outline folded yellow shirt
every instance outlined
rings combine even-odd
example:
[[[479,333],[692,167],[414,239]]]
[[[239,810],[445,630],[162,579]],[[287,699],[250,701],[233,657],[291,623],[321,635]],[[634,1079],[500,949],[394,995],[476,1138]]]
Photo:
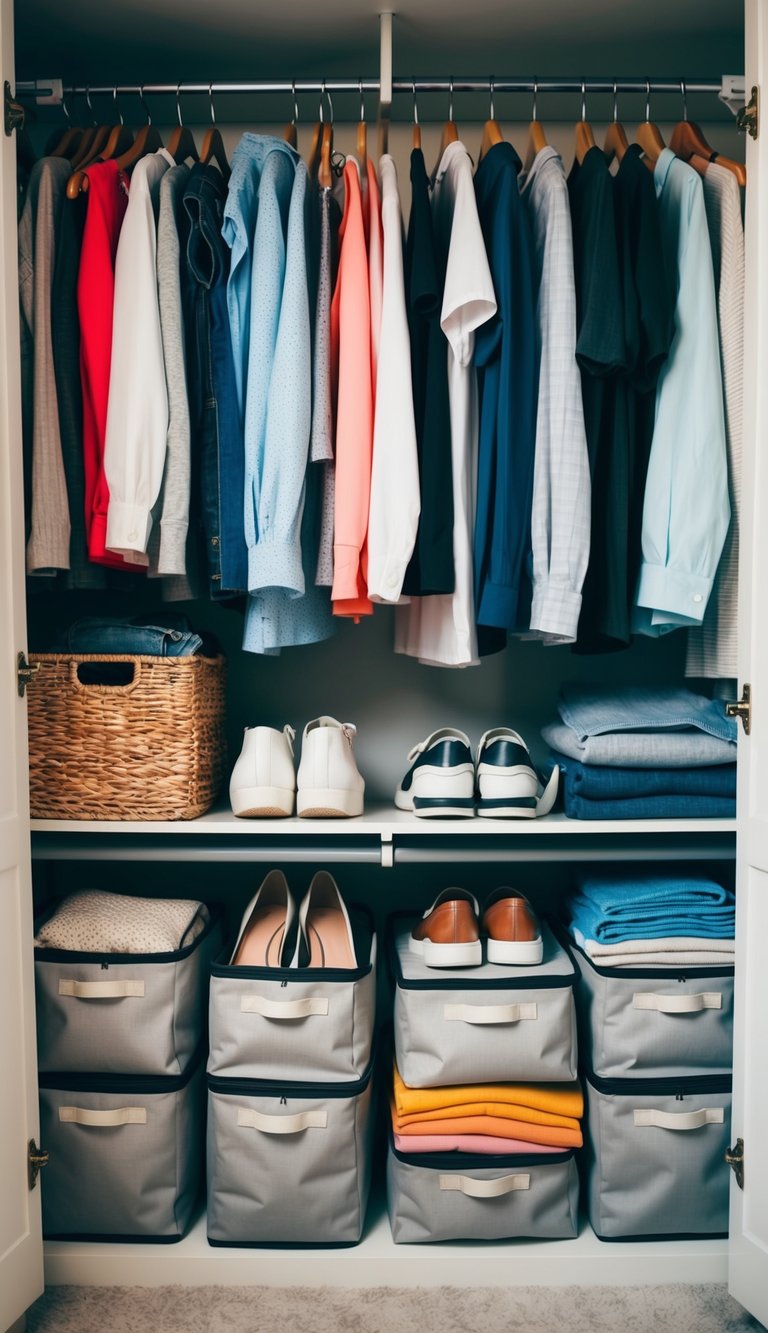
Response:
[[[502,1083],[487,1085],[458,1085],[425,1089],[411,1088],[405,1085],[395,1064],[394,1069],[394,1097],[397,1116],[407,1121],[415,1119],[448,1118],[453,1110],[462,1115],[491,1114],[538,1123],[559,1124],[570,1128],[583,1114],[583,1093],[579,1083],[559,1084],[526,1084]]]

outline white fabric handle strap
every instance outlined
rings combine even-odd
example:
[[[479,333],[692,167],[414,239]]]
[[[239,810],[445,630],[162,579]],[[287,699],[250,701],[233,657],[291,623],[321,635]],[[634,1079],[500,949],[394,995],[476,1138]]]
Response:
[[[147,1109],[143,1107],[125,1107],[108,1110],[99,1110],[69,1106],[60,1106],[58,1115],[60,1123],[72,1123],[92,1127],[108,1127],[123,1126],[129,1124],[147,1124]]]
[[[329,1012],[329,998],[310,997],[288,1001],[273,1000],[257,995],[241,996],[240,1005],[240,1012],[258,1014],[266,1018],[281,1020],[299,1019],[310,1016],[327,1016]]]
[[[439,1179],[440,1191],[458,1191],[469,1197],[480,1199],[495,1198],[520,1190],[528,1190],[530,1186],[530,1174],[517,1174],[494,1179],[477,1179],[464,1175],[440,1175]]]
[[[680,1113],[673,1113],[651,1108],[648,1109],[635,1109],[634,1114],[634,1126],[639,1127],[655,1127],[673,1130],[694,1130],[710,1124],[724,1124],[724,1108],[702,1108],[696,1111]]]
[[[265,1115],[257,1111],[240,1108],[238,1112],[237,1121],[238,1126],[258,1130],[262,1133],[284,1135],[295,1134],[309,1128],[325,1129],[327,1125],[327,1111],[308,1111],[292,1115],[278,1116]]]
[[[515,1023],[520,1021],[537,1019],[537,1003],[513,1003],[504,1005],[490,1005],[448,1004],[444,1006],[443,1015],[445,1020],[460,1021],[473,1025]]]
[[[693,1013],[705,1010],[722,1008],[722,993],[706,992],[686,995],[660,994],[638,992],[633,995],[633,1009],[672,1014]]]
[[[66,979],[60,979],[58,985],[58,995],[85,999],[93,999],[139,997],[145,997],[145,982],[139,980],[85,981]]]

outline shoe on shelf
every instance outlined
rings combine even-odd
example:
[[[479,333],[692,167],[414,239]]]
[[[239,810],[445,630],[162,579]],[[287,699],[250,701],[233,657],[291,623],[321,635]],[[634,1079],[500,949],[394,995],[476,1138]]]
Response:
[[[424,914],[422,919],[411,931],[410,950],[422,958],[426,966],[437,968],[470,967],[482,964],[482,948],[479,925],[479,908],[477,900],[470,892],[459,888],[450,888],[441,892]]]
[[[411,764],[395,793],[395,805],[402,810],[411,811],[419,817],[471,817],[474,812],[475,773],[469,739],[463,732],[450,728],[443,728],[434,732],[410,751],[408,759]]]
[[[267,875],[244,911],[230,966],[273,967],[287,966],[295,947],[293,926],[296,913],[295,903],[283,872],[274,868]]]
[[[287,724],[281,731],[265,726],[246,727],[241,751],[231,775],[229,791],[233,812],[237,817],[252,818],[286,817],[293,814],[296,788],[296,778],[293,751],[294,729]]]
[[[298,933],[291,967],[303,967],[333,969],[355,969],[357,965],[353,934],[348,913],[334,878],[327,871],[318,871],[313,877],[308,890],[299,907],[298,918]]]
[[[476,764],[477,815],[489,818],[536,818],[549,813],[554,805],[559,785],[559,770],[555,767],[543,792],[527,746],[521,736],[511,728],[499,727],[485,732],[478,745]]]
[[[298,770],[297,813],[303,818],[353,817],[363,814],[365,782],[356,765],[352,743],[357,728],[351,723],[341,723],[329,716],[323,716],[307,724],[303,733],[301,758]]]
[[[482,930],[486,937],[486,956],[489,963],[518,966],[529,966],[541,963],[543,955],[543,943],[539,921],[529,901],[521,894],[507,887],[495,891],[485,903],[482,920]]]

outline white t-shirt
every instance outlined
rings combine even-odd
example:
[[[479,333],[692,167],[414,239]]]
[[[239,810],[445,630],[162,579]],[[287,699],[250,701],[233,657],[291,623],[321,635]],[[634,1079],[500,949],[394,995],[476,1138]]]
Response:
[[[104,469],[110,493],[106,539],[107,549],[144,564],[154,505],[162,484],[169,414],[157,282],[156,251],[160,180],[175,161],[165,148],[138,160],[133,170],[129,198],[116,253],[111,372],[105,443]]]
[[[412,388],[409,332],[406,308],[403,257],[403,225],[396,169],[391,155],[382,156],[379,168],[382,196],[383,258],[383,289],[374,421],[372,474],[368,529],[368,594],[372,601],[395,603],[400,599],[403,580],[415,543],[420,511],[420,489]]]
[[[459,667],[479,664],[473,589],[473,537],[475,516],[479,413],[476,373],[472,363],[475,330],[496,314],[497,304],[476,204],[471,160],[463,143],[456,141],[448,145],[439,164],[432,200],[436,245],[448,256],[440,324],[448,341],[448,377],[454,512],[453,544],[455,571],[455,593],[415,599],[397,612],[395,650],[419,658],[424,664]]]

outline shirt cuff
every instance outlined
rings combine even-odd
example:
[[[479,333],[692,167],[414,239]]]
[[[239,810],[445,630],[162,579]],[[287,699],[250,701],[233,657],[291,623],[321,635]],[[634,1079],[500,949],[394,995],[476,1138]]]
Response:
[[[510,630],[515,630],[517,623],[519,592],[518,586],[492,584],[488,582],[482,588],[476,615],[476,623],[480,626]]]
[[[300,544],[296,542],[292,543],[273,543],[264,541],[248,549],[248,590],[252,593],[271,588],[284,589],[296,596],[302,596],[305,591],[305,585]]]
[[[653,616],[654,626],[659,626],[667,621],[671,624],[679,624],[681,618],[687,623],[697,624],[702,621],[712,589],[714,579],[671,567],[659,566],[644,563],[641,567],[636,603],[638,607],[650,608],[655,612],[668,612],[669,616]]]
[[[160,545],[158,559],[158,574],[163,575],[186,575],[186,545],[188,529],[188,523],[175,521],[168,522],[161,519],[160,528]]]
[[[114,553],[122,554],[146,552],[152,521],[151,511],[147,507],[117,501],[110,497],[107,515],[106,548]]]
[[[360,563],[360,550],[355,546],[334,544],[333,550],[334,572],[331,597],[333,602],[358,599],[361,595],[358,579]]]
[[[577,637],[578,623],[582,602],[581,592],[574,592],[571,588],[549,583],[541,583],[534,586],[530,624],[531,632],[566,643],[575,641]]]

